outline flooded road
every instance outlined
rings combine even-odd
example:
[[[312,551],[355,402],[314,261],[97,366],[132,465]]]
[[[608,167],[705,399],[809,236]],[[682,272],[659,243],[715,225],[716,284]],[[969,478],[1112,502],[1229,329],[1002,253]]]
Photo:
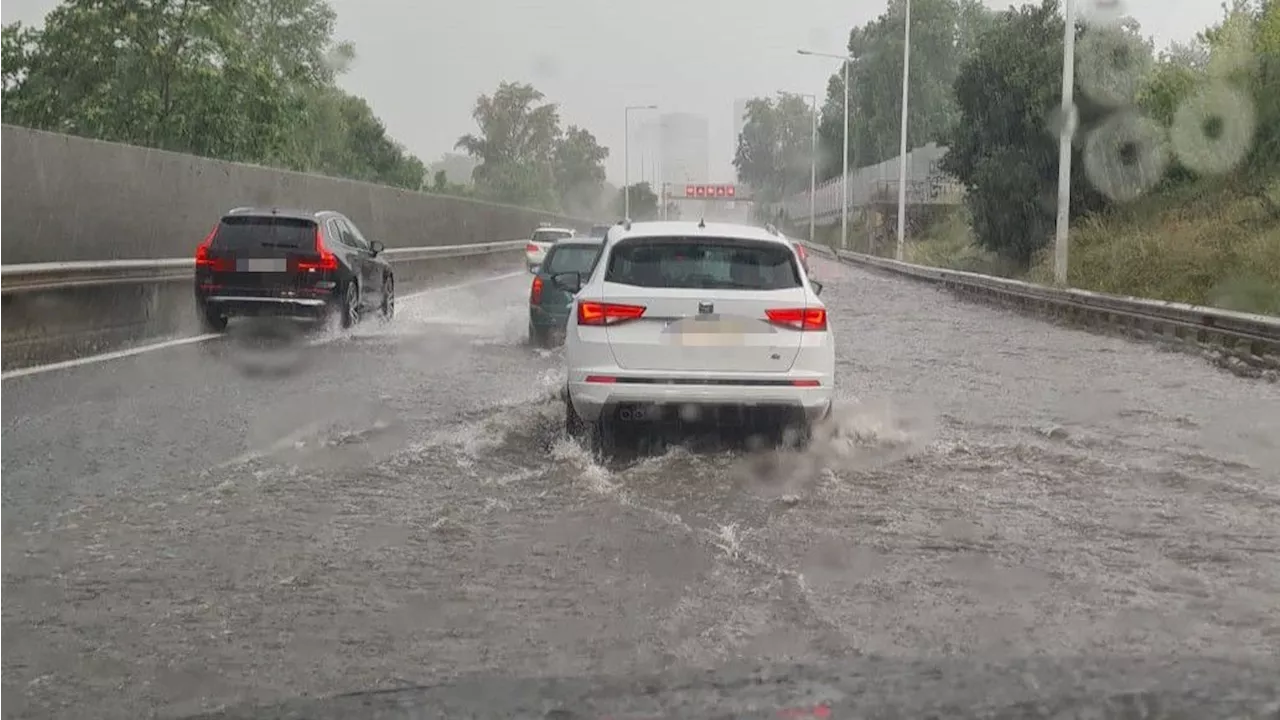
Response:
[[[814,662],[856,654],[907,658],[1090,655],[1273,656],[1280,631],[1280,385],[1233,377],[1198,358],[1059,327],[991,308],[963,303],[935,289],[814,259],[837,337],[838,409],[806,452],[675,449],[602,467],[564,436],[561,357],[526,345],[528,275],[514,274],[404,300],[395,321],[280,351],[249,353],[239,337],[4,382],[4,681],[6,717],[172,717],[234,704],[425,683],[478,670],[519,676],[624,675],[750,659]]]

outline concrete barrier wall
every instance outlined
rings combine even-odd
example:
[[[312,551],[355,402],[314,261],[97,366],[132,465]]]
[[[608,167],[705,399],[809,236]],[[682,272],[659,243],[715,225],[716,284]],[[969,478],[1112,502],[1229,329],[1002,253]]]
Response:
[[[141,281],[109,285],[79,286],[3,294],[2,354],[0,362],[4,371],[124,349],[146,342],[198,335],[201,331],[194,300],[193,280],[189,278],[158,282]],[[393,260],[398,295],[444,285],[485,272],[524,272],[523,248],[506,252],[405,261]]]
[[[2,195],[0,260],[4,265],[40,262],[188,257],[225,211],[238,206],[257,205],[336,210],[348,215],[370,239],[380,240],[390,247],[466,244],[524,237],[542,220],[586,230],[592,221],[501,205],[401,190],[380,185],[284,171],[3,125],[0,140]]]

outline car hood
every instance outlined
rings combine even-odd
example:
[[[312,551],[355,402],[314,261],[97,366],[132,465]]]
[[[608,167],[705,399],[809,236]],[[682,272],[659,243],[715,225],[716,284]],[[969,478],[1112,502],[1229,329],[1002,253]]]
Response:
[[[194,720],[337,720],[344,717],[366,720],[405,720],[430,717],[467,718],[625,719],[696,718],[877,718],[891,720],[926,717],[1019,719],[1087,717],[1099,720],[1280,718],[1280,664],[1206,659],[1033,659],[990,661],[959,659],[908,661],[861,657],[820,665],[738,665],[712,670],[673,671],[648,677],[512,678],[480,675],[437,686],[361,692],[320,699],[301,699],[266,707],[243,707],[190,717]]]

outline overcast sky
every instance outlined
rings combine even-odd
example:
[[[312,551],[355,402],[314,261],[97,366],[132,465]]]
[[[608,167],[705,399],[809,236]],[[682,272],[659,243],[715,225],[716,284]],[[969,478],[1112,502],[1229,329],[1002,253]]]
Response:
[[[621,184],[624,105],[657,104],[664,110],[702,114],[710,121],[712,171],[730,182],[734,98],[771,94],[778,90],[821,94],[836,61],[798,56],[797,47],[839,53],[850,28],[877,17],[886,6],[884,0],[703,0],[650,0],[628,3],[614,0],[330,0],[338,15],[338,36],[355,42],[358,58],[342,85],[367,99],[395,137],[429,164],[451,149],[458,136],[475,129],[470,113],[477,95],[490,92],[503,80],[530,82],[561,107],[563,122],[586,126],[612,151],[608,166],[610,181]],[[1183,41],[1222,16],[1218,0],[1127,0],[1126,9],[1161,48],[1171,40]],[[4,0],[3,21],[39,22],[58,0]],[[984,0],[992,8],[1002,9],[1022,2]],[[1084,13],[1096,0],[1077,0]]]

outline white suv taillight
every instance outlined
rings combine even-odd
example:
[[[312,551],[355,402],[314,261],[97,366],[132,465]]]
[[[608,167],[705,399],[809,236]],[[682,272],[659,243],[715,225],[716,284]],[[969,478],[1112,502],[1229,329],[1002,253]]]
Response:
[[[630,320],[640,319],[647,309],[643,306],[604,303],[589,301],[580,301],[577,305],[577,321],[579,326],[598,326],[611,325]]]
[[[780,308],[765,310],[766,317],[771,323],[804,331],[827,331],[827,313],[825,308]]]

